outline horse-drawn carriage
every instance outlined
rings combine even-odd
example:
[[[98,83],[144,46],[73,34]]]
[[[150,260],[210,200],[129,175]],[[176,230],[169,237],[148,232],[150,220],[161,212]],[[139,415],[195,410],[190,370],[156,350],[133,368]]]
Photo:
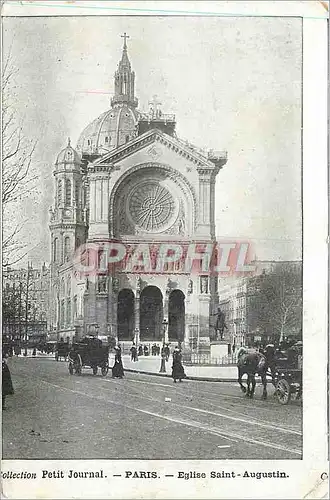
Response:
[[[58,361],[62,358],[66,361],[70,351],[70,348],[69,343],[62,341],[58,341],[60,342],[57,342],[55,350],[55,360]]]
[[[270,376],[275,389],[274,394],[280,404],[288,404],[291,398],[300,399],[302,396],[302,343],[298,342],[283,350],[275,349],[274,345],[267,345],[265,351],[254,349],[249,349],[244,347],[240,348],[237,354],[238,358],[238,379],[242,392],[251,398],[253,397],[256,384],[255,373],[260,376],[263,387],[262,399],[267,399],[267,377]],[[247,373],[247,386],[245,387],[242,382],[242,376]]]
[[[81,375],[82,371],[82,368],[87,367],[92,368],[94,376],[98,371],[100,367],[102,376],[106,376],[109,369],[109,346],[103,346],[101,340],[94,337],[84,337],[81,341],[73,344],[69,354],[69,374],[74,374]]]
[[[279,403],[284,405],[289,403],[292,397],[297,400],[302,398],[302,343],[298,342],[291,347],[281,356],[279,352],[275,359],[275,394]]]

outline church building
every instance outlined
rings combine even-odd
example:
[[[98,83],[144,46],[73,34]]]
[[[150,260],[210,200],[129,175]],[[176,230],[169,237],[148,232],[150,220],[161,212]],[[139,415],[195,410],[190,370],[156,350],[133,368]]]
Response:
[[[128,56],[127,37],[124,33],[122,55],[114,76],[114,92],[109,108],[83,130],[75,147],[70,143],[59,153],[54,168],[55,190],[54,203],[50,210],[51,258],[51,327],[57,337],[71,340],[87,334],[102,337],[113,337],[120,342],[152,343],[159,342],[181,343],[185,348],[207,353],[214,338],[214,330],[210,326],[210,317],[218,308],[217,276],[188,272],[181,259],[160,271],[142,272],[138,262],[129,267],[103,268],[92,276],[76,273],[73,256],[82,245],[100,248],[108,241],[121,242],[128,250],[143,245],[149,248],[151,255],[162,244],[169,242],[187,248],[190,243],[207,244],[215,242],[215,188],[216,176],[227,161],[227,153],[202,150],[177,137],[175,115],[163,113],[156,99],[151,102],[149,112],[139,112],[135,89],[135,75]]]

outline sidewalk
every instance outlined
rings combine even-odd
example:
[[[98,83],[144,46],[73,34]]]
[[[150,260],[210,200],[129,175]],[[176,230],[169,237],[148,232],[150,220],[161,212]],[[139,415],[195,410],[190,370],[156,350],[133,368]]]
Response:
[[[184,366],[184,369],[188,379],[195,380],[229,382],[237,382],[237,366]],[[166,373],[159,373],[161,361],[160,356],[140,356],[137,362],[132,362],[129,355],[124,355],[122,358],[125,371],[161,376],[166,377],[171,377],[172,365],[172,360],[171,357],[167,363],[166,361]],[[110,365],[112,367],[114,356],[110,355]]]
[[[220,382],[237,382],[237,367],[232,365],[226,366],[212,366],[184,365],[184,369],[188,379],[193,380]],[[160,356],[140,356],[137,362],[131,361],[130,355],[123,355],[122,357],[124,369],[125,371],[171,378],[172,366],[172,357],[166,364],[166,373],[159,373],[161,361]],[[38,352],[35,358],[44,358],[55,361],[54,357],[54,353],[50,354],[45,354]],[[109,357],[109,364],[111,368],[114,363],[114,353],[111,353]],[[27,357],[32,359],[32,350],[28,349]],[[19,357],[24,357],[22,353]]]

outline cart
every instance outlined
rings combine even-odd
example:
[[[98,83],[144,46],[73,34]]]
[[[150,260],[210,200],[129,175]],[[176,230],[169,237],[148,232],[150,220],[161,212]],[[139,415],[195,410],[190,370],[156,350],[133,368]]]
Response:
[[[291,399],[298,400],[302,398],[302,348],[299,344],[299,348],[294,346],[288,350],[287,356],[276,360],[275,387],[275,396],[280,404],[285,405],[289,403]],[[293,349],[294,356],[292,356],[292,351]]]
[[[297,369],[283,368],[277,373],[275,387],[275,391],[276,397],[279,403],[285,405],[289,403],[292,397],[297,400],[302,398],[302,369]]]
[[[55,360],[58,361],[62,358],[66,361],[70,351],[70,347],[68,343],[60,341],[61,342],[57,342],[56,346],[55,355]]]
[[[109,346],[104,346],[99,339],[92,337],[84,337],[81,342],[74,343],[69,353],[69,363],[68,367],[70,375],[76,374],[81,376],[82,369],[87,367],[92,369],[93,375],[97,375],[98,371],[100,367],[102,376],[106,376],[109,370]]]

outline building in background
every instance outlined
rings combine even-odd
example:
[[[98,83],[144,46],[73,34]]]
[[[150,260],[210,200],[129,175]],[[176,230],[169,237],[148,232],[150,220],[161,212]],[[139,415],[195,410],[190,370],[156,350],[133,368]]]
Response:
[[[44,339],[47,335],[49,322],[50,296],[50,269],[44,264],[39,268],[33,267],[29,264],[27,268],[16,269],[12,268],[5,268],[3,271],[3,307],[2,316],[3,336],[13,340],[20,340],[20,341]]]
[[[286,337],[293,337],[300,340],[302,329],[302,261],[265,261],[263,262],[255,262],[256,272],[253,276],[241,277],[228,276],[219,278],[219,304],[225,315],[227,328],[226,337],[233,350],[242,345],[264,345],[270,342],[278,343]]]

